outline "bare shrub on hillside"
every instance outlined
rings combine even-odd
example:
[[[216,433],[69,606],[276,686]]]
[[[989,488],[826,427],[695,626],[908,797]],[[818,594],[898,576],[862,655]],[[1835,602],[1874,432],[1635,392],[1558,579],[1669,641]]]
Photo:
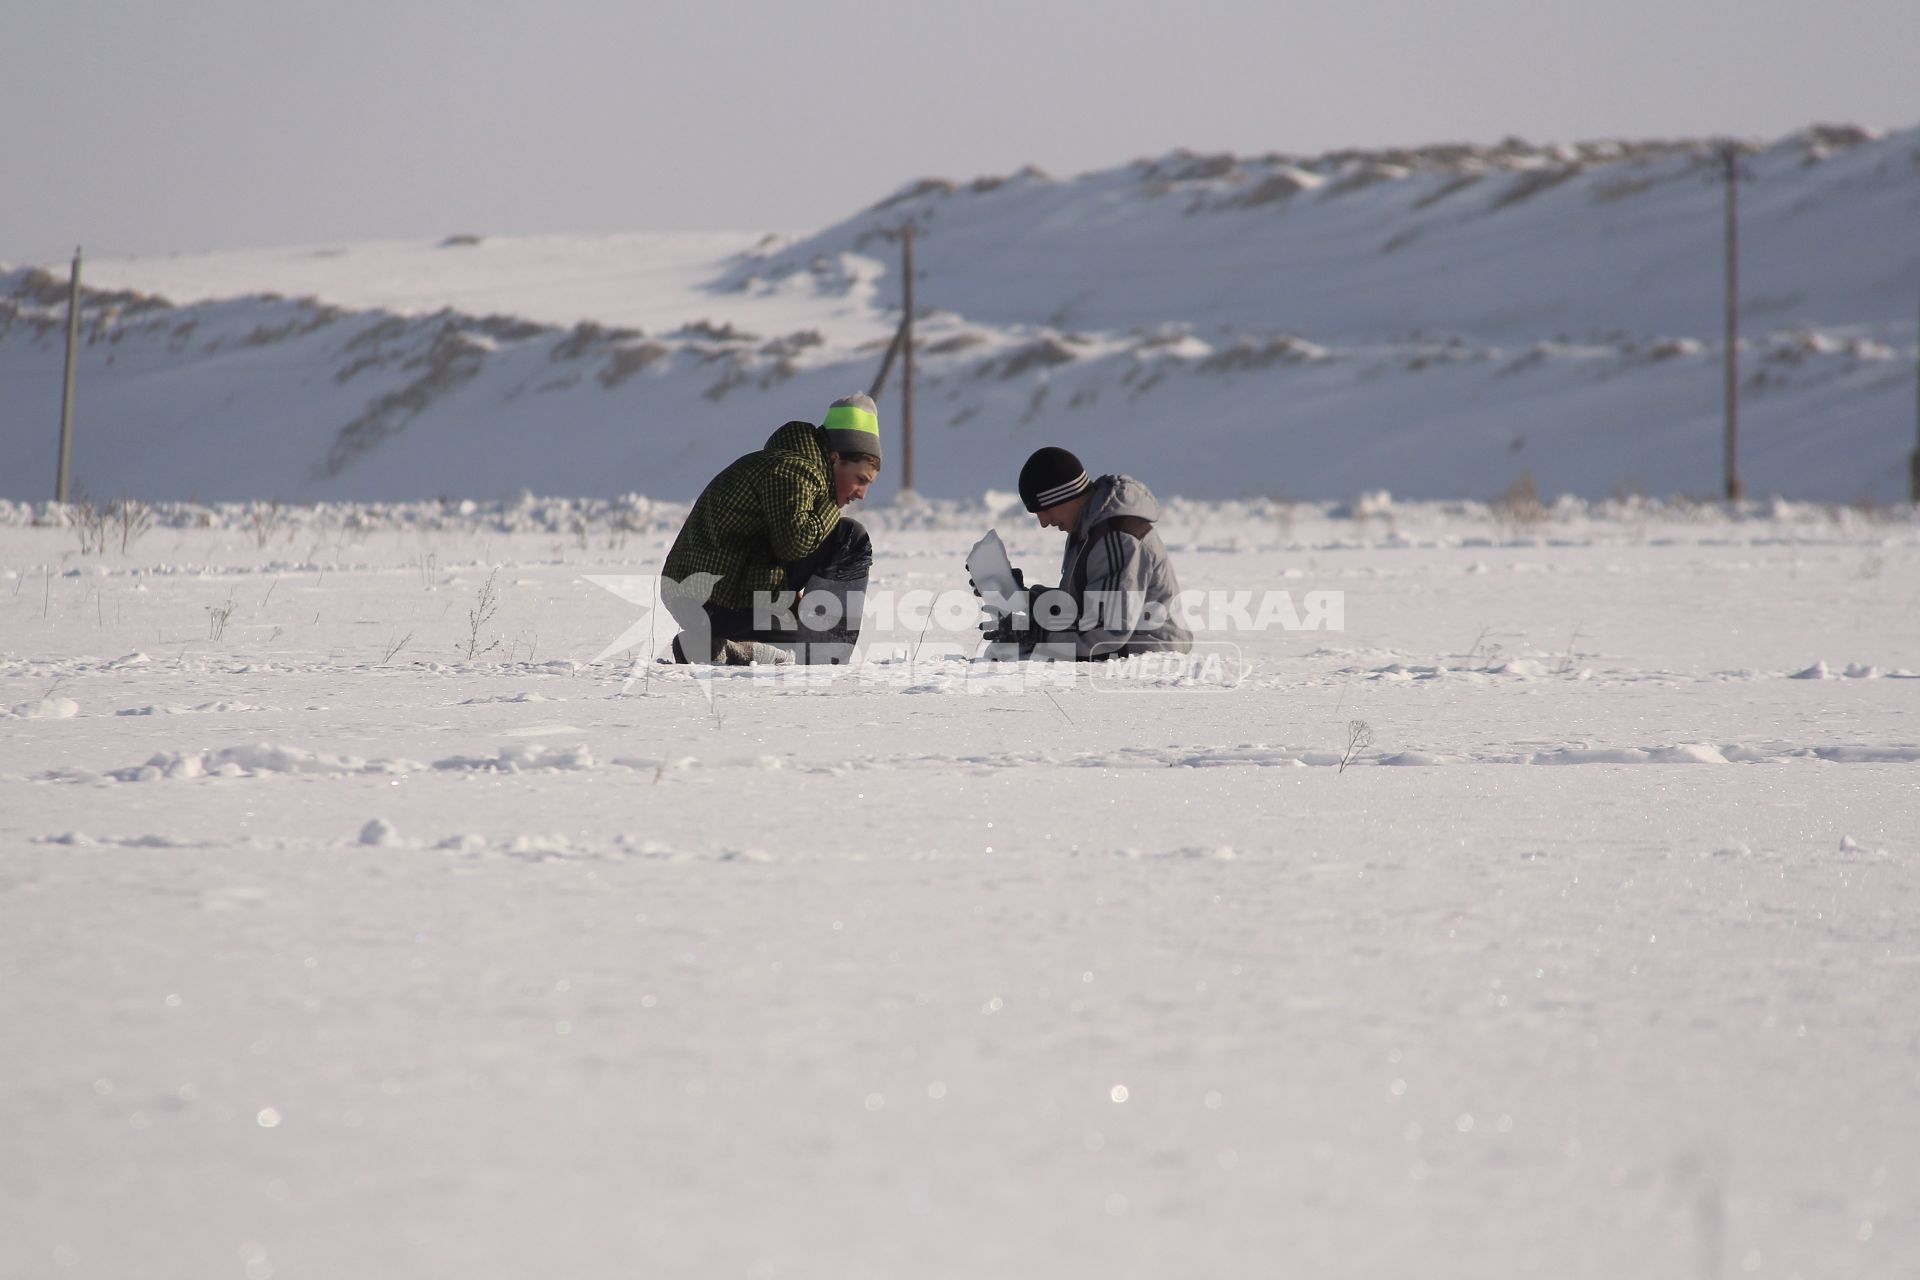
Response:
[[[485,583],[479,590],[474,607],[469,612],[470,629],[466,650],[466,659],[471,662],[477,654],[489,652],[500,646],[498,639],[482,648],[481,643],[482,631],[497,613],[499,606],[497,586],[498,569],[494,569]]]
[[[134,499],[122,498],[109,505],[108,514],[119,536],[120,549],[123,555],[152,527],[153,513],[151,505]]]
[[[950,196],[956,189],[954,182],[938,178],[927,178],[908,185],[898,192],[870,207],[868,213],[877,212],[902,203],[928,196]]]
[[[1536,482],[1528,469],[1523,469],[1489,505],[1489,510],[1498,529],[1506,536],[1531,534],[1546,520],[1546,506],[1542,503]]]
[[[1884,502],[1875,493],[1867,492],[1854,499],[1847,507],[1854,516],[1870,526],[1881,526],[1904,522],[1909,518],[1911,509]]]
[[[254,537],[258,549],[265,550],[284,525],[284,514],[278,501],[265,503],[254,503],[245,518],[245,526]]]
[[[759,335],[739,329],[729,321],[717,324],[707,319],[702,319],[684,324],[677,334],[690,339],[703,339],[722,342],[760,342]]]
[[[1407,170],[1399,166],[1379,163],[1363,162],[1353,166],[1350,170],[1323,189],[1324,197],[1330,199],[1360,191],[1383,182],[1393,181],[1407,176]]]
[[[1296,503],[1277,485],[1265,495],[1268,516],[1272,519],[1277,539],[1282,543],[1293,542],[1296,513]]]
[[[81,555],[104,554],[109,528],[109,518],[106,510],[95,505],[81,487],[76,485],[73,500],[66,504],[65,515],[68,524],[75,531]]]
[[[1576,165],[1542,168],[1524,172],[1515,178],[1488,206],[1488,212],[1495,212],[1521,203],[1582,173],[1582,166]]]
[[[1060,340],[1050,336],[1045,336],[1016,349],[997,359],[982,362],[976,371],[976,377],[996,376],[1003,380],[1011,380],[1037,368],[1045,369],[1072,362],[1078,355]]]
[[[1246,337],[1211,354],[1198,365],[1199,372],[1215,374],[1255,371],[1268,368],[1318,362],[1327,359],[1330,353],[1326,349],[1290,333],[1284,333],[1263,339]]]
[[[576,360],[594,352],[623,336],[636,338],[642,336],[636,332],[620,334],[592,321],[583,321],[578,324],[551,349],[549,357],[552,362]]]
[[[824,345],[824,335],[817,329],[795,331],[770,340],[760,348],[760,354],[779,357],[791,357],[811,348]]]
[[[236,607],[231,595],[224,606],[207,606],[209,617],[209,640],[217,642],[223,638],[225,629]]]
[[[728,359],[725,371],[720,379],[706,389],[702,394],[709,400],[719,402],[734,390],[749,383],[753,380],[745,361],[736,359]]]
[[[1224,199],[1211,207],[1215,209],[1246,209],[1284,202],[1299,194],[1313,189],[1313,182],[1310,176],[1298,171],[1283,171],[1269,176],[1246,191]]]
[[[1423,210],[1450,196],[1478,183],[1483,179],[1484,174],[1476,172],[1468,172],[1453,178],[1418,200],[1412,207],[1416,211]]]
[[[965,330],[931,343],[920,349],[925,354],[932,355],[955,354],[983,344],[988,340],[985,334],[972,330]]]
[[[375,398],[357,418],[340,429],[319,474],[334,477],[382,441],[398,433],[415,417],[426,410],[438,397],[450,394],[479,374],[489,349],[459,331],[451,321],[442,327],[427,353],[407,361],[406,368],[420,371],[413,382]]]
[[[1649,190],[1661,180],[1657,175],[1644,175],[1617,179],[1597,184],[1592,191],[1592,201],[1602,204],[1614,202],[1642,194]]]
[[[669,347],[647,340],[637,345],[616,347],[609,361],[596,375],[603,388],[614,389],[669,354]]]
[[[1347,741],[1336,773],[1343,773],[1345,768],[1362,751],[1371,746],[1374,740],[1372,727],[1365,721],[1356,719],[1349,722],[1347,728]]]
[[[623,550],[630,536],[642,532],[645,526],[633,511],[621,510],[609,517],[608,524],[607,550],[612,551]]]

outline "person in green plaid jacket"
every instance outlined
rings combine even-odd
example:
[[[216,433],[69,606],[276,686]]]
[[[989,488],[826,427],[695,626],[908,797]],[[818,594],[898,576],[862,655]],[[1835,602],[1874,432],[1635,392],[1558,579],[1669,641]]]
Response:
[[[841,508],[866,496],[881,463],[877,411],[870,397],[858,394],[834,401],[821,425],[792,420],[774,432],[763,449],[739,458],[713,479],[696,500],[663,565],[662,600],[684,631],[673,643],[674,661],[740,665],[755,662],[845,663],[851,659],[872,555],[870,539],[859,522],[843,517]]]

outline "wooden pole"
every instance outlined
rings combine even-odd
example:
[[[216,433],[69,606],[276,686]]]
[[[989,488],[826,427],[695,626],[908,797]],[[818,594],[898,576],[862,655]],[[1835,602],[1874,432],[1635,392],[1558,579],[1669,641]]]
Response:
[[[1735,143],[1729,142],[1722,147],[1726,193],[1725,210],[1725,440],[1725,496],[1730,504],[1741,500],[1743,493],[1737,462],[1738,417],[1738,287],[1737,195],[1739,155]]]
[[[902,345],[905,335],[905,324],[903,320],[885,354],[877,375],[870,387],[868,395],[877,402],[880,398],[888,375]]]
[[[56,500],[63,504],[68,503],[70,490],[72,421],[80,305],[81,248],[77,247],[71,266],[67,339],[56,491]]]
[[[1920,507],[1920,358],[1916,359],[1916,447],[1910,457],[1910,501]]]
[[[902,383],[903,391],[902,414],[903,458],[901,489],[907,491],[915,490],[913,420],[914,396],[913,386],[914,358],[913,321],[914,313],[914,273],[913,258],[914,226],[909,222],[903,230],[903,280],[904,284],[902,342]]]

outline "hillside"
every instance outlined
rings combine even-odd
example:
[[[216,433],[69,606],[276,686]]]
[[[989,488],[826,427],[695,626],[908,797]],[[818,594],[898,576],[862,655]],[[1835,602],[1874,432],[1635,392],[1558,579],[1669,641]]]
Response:
[[[1029,169],[1004,179],[917,182],[836,225],[808,235],[450,236],[443,240],[88,262],[75,472],[95,496],[376,500],[541,493],[688,498],[717,466],[873,376],[901,307],[896,230],[915,224],[920,341],[916,488],[937,497],[1004,489],[1031,446],[1055,441],[1184,496],[1338,498],[1382,487],[1406,497],[1488,497],[1526,470],[1547,493],[1714,493],[1721,483],[1721,193],[1711,144],[1682,141],[1542,147],[1508,144],[1261,158],[1179,153],[1061,181]],[[1818,127],[1748,152],[1742,192],[1743,472],[1750,493],[1845,501],[1904,497],[1920,332],[1920,135]],[[65,305],[64,269],[0,270],[1,498],[46,498],[53,482]],[[897,384],[883,398],[893,455],[880,497],[898,483]]]

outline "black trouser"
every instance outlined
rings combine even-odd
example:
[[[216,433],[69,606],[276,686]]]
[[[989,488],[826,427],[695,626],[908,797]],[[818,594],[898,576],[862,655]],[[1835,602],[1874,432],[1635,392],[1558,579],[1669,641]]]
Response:
[[[728,607],[708,603],[697,605],[667,597],[667,607],[685,631],[676,641],[675,654],[678,661],[699,661],[699,631],[708,630],[704,661],[718,662],[727,641],[761,641],[792,649],[800,663],[841,664],[849,662],[860,631],[862,606],[872,562],[871,540],[861,523],[843,517],[813,554],[783,565],[786,592],[802,592],[806,600],[796,609],[789,609],[797,626],[793,629],[757,627],[754,606]]]

